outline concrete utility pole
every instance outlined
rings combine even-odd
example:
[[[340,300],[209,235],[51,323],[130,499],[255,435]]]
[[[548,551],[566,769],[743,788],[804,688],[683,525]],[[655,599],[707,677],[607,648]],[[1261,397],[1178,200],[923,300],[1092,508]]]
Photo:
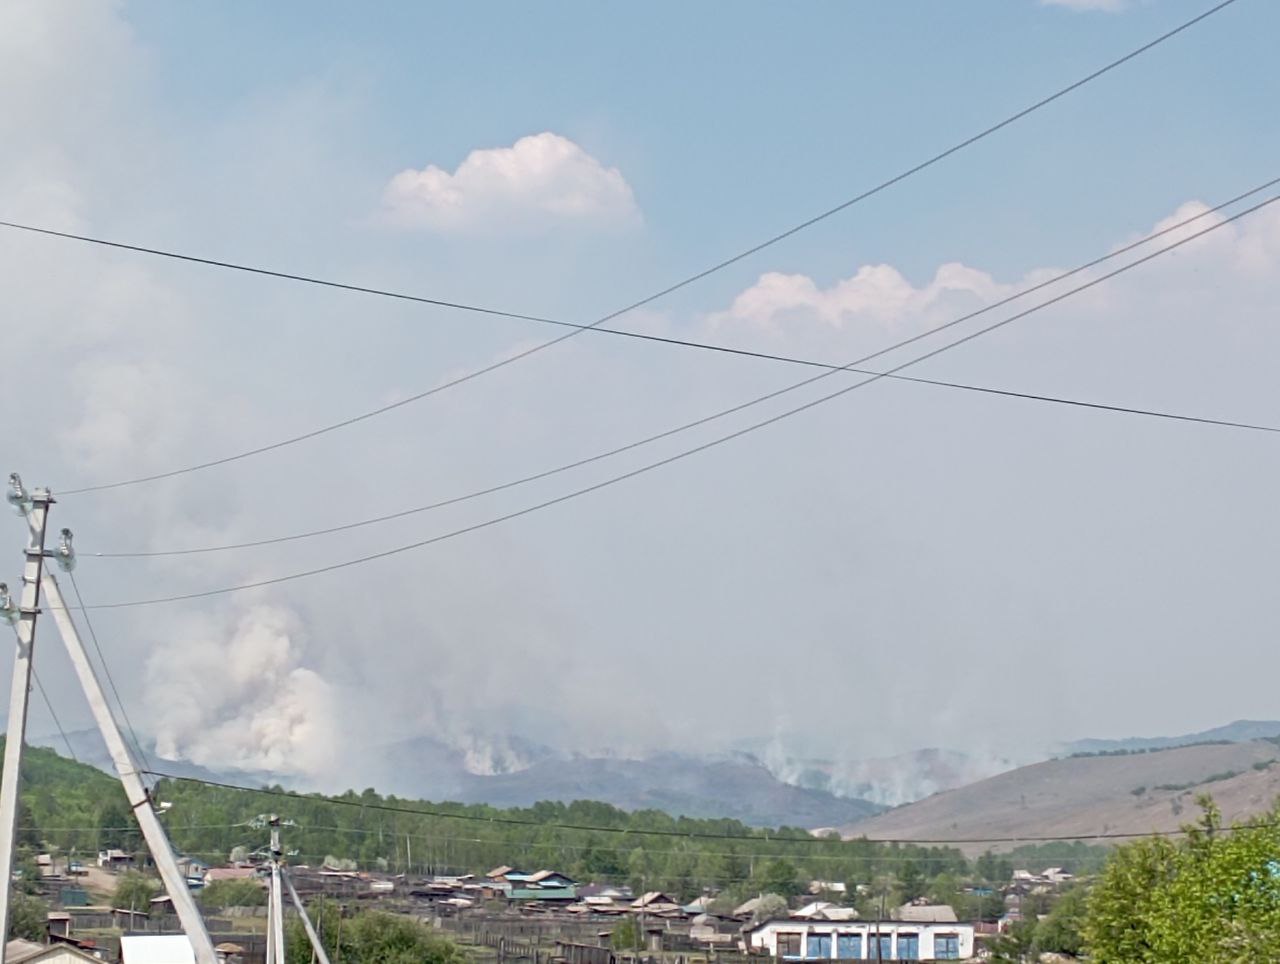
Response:
[[[197,964],[217,964],[218,958],[203,919],[156,812],[140,771],[117,724],[54,575],[46,569],[41,579],[52,614],[93,715],[112,759],[113,764],[183,930],[191,942]]]
[[[0,903],[0,964],[5,964],[5,936],[8,932],[14,847],[19,799],[21,760],[25,737],[33,668],[33,651],[45,554],[44,544],[49,506],[55,501],[45,489],[28,494],[19,476],[14,473],[9,476],[10,488],[6,501],[19,513],[27,517],[30,531],[23,574],[23,582],[19,606],[14,609],[7,587],[2,587],[0,605],[7,621],[16,621],[17,645],[13,672],[3,768],[0,781],[0,879],[3,883],[3,899]]]
[[[269,960],[267,964],[284,964],[285,959],[283,929],[283,908],[281,886],[281,871],[280,867],[283,854],[280,835],[281,820],[274,814],[269,817],[269,825],[271,829],[270,852],[270,864],[271,878],[269,894],[269,925],[275,956],[274,960]]]
[[[267,956],[266,964],[284,964],[286,959],[283,926],[283,888],[287,888],[291,899],[301,919],[313,951],[313,960],[318,960],[319,964],[330,964],[322,943],[284,867],[284,853],[281,841],[281,827],[293,825],[291,821],[282,821],[278,814],[263,815],[253,822],[254,826],[266,826],[271,829],[268,862],[270,874],[268,912]]]
[[[7,501],[27,519],[29,535],[21,603],[17,610],[18,649],[15,662],[3,772],[0,776],[0,869],[4,874],[4,900],[0,902],[0,936],[8,932],[10,886],[22,747],[24,743],[32,668],[32,651],[41,591],[45,596],[79,681],[174,909],[192,946],[197,964],[218,964],[217,956],[202,918],[155,811],[140,772],[122,736],[54,575],[43,562],[49,556],[69,572],[75,562],[71,531],[63,528],[58,547],[52,551],[44,549],[48,510],[55,500],[46,489],[27,493],[18,474],[11,474]],[[0,598],[0,612],[12,622],[13,605]],[[0,964],[5,964],[4,942],[0,940]]]
[[[288,890],[292,901],[300,916],[317,960],[321,964],[331,964],[318,934],[286,871],[282,870],[281,876]]]

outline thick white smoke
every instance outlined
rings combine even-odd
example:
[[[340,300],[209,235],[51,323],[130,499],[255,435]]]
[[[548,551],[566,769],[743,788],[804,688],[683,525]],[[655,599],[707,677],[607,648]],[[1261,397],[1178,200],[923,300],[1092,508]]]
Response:
[[[156,750],[161,756],[206,765],[312,776],[328,769],[337,755],[339,735],[335,722],[335,691],[316,671],[301,666],[302,636],[299,618],[285,608],[258,604],[246,611],[232,627],[205,626],[152,656],[147,665],[148,691],[156,733]]]

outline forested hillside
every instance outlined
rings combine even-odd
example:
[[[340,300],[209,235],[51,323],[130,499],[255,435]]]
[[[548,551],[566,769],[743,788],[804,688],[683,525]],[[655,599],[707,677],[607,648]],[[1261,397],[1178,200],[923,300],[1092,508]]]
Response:
[[[177,850],[213,864],[225,862],[238,847],[249,853],[265,844],[265,832],[249,825],[260,813],[275,813],[296,823],[284,832],[294,863],[351,862],[362,868],[415,873],[482,873],[500,864],[561,870],[580,880],[611,881],[692,898],[707,887],[736,894],[801,892],[812,880],[879,884],[892,898],[926,895],[959,902],[964,882],[1007,880],[1016,859],[1088,870],[1100,864],[1100,850],[1066,843],[1009,857],[968,860],[956,849],[818,838],[799,828],[760,830],[733,820],[676,818],[655,810],[627,812],[601,802],[543,803],[520,809],[405,800],[368,790],[331,797],[214,786],[187,780],[163,780],[154,788],[155,799],[173,804],[162,817]],[[24,846],[87,855],[110,845],[139,850],[141,842],[118,782],[95,769],[59,757],[50,750],[29,747],[24,758]]]

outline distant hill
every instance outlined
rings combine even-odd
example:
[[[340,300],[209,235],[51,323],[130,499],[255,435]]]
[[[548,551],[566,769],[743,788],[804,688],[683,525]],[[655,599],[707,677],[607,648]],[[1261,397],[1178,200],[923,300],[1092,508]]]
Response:
[[[1063,758],[1026,766],[855,822],[840,829],[847,836],[889,837],[909,840],[1062,835],[1168,832],[1195,818],[1195,796],[1210,792],[1229,821],[1269,808],[1280,793],[1280,746],[1270,741],[1253,742],[1187,746],[1149,752]],[[987,848],[982,843],[965,848],[973,853]],[[1011,849],[1011,843],[991,849]]]
[[[542,756],[518,771],[478,774],[466,770],[458,753],[430,739],[415,739],[391,747],[389,771],[376,782],[398,794],[445,798],[464,803],[486,803],[500,807],[528,806],[540,801],[599,800],[627,810],[657,809],[678,816],[737,819],[752,826],[834,827],[878,812],[884,808],[866,800],[841,797],[828,791],[794,786],[777,778],[760,762],[745,754],[705,757],[668,753],[637,759],[601,756]]]
[[[1195,733],[1169,737],[1135,737],[1116,739],[1083,739],[1065,744],[1063,754],[1112,752],[1121,750],[1160,749],[1209,742],[1230,742],[1234,743],[1280,737],[1280,721],[1261,721],[1239,720],[1226,725]]]
[[[172,776],[254,785],[277,784],[292,788],[290,781],[275,774],[229,768],[215,770],[185,761],[169,760],[158,756],[154,742],[140,735],[141,749],[148,759],[139,762],[145,768],[149,763],[151,767]],[[66,732],[65,741],[62,734],[28,735],[27,746],[49,748],[62,757],[68,753],[68,744],[76,760],[115,778],[116,773],[110,755],[99,731],[95,728]]]
[[[801,787],[831,792],[840,797],[865,799],[886,806],[896,806],[926,797],[937,792],[961,786],[1014,768],[1017,764],[1007,759],[936,748],[927,748],[886,757],[866,759],[790,758],[766,752],[759,755],[773,774],[786,783]]]

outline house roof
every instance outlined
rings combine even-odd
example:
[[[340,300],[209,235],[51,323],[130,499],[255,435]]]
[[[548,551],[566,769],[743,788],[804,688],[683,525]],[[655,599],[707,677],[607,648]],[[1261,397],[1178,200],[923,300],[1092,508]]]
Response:
[[[823,911],[830,907],[836,906],[832,902],[826,901],[815,901],[806,905],[793,913],[792,916],[798,918],[811,918],[816,917]]]
[[[644,908],[656,904],[669,904],[678,906],[675,901],[663,892],[654,891],[647,892],[633,902],[631,906],[637,908]]]
[[[66,958],[69,954],[72,958],[101,964],[98,958],[71,944],[61,943],[45,945],[23,940],[8,941],[5,947],[5,959],[8,964],[38,964],[42,960],[55,957]]]
[[[527,880],[539,883],[550,878],[559,878],[573,884],[573,879],[562,873],[544,869],[532,874],[528,875]]]
[[[515,871],[515,868],[509,866],[503,865],[492,870],[486,874],[486,877],[493,879],[499,878]]]
[[[958,919],[953,908],[949,905],[913,904],[907,904],[897,909],[897,919],[908,922],[956,922]]]
[[[579,887],[579,895],[585,897],[605,897],[617,899],[632,899],[633,895],[630,888],[617,886],[609,884],[593,883]]]
[[[219,867],[208,869],[207,876],[209,881],[256,878],[257,874],[256,868],[248,867]]]
[[[136,935],[120,937],[122,964],[195,964],[194,952],[189,939],[184,935]]]

